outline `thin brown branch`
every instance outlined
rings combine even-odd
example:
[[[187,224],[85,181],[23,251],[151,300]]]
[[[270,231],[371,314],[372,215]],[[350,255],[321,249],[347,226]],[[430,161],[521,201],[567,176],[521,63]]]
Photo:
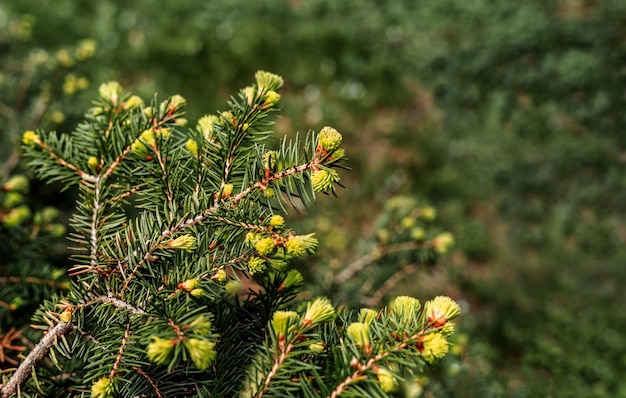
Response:
[[[125,347],[130,337],[130,329],[131,323],[128,323],[125,333],[121,341],[121,344],[119,348],[117,357],[116,358],[110,373],[108,377],[112,380],[117,372],[119,365],[121,362]]]
[[[24,283],[35,284],[54,287],[59,287],[59,285],[55,280],[33,277],[10,276],[8,276],[10,277],[0,277],[0,284],[7,283]]]
[[[359,258],[335,276],[334,280],[334,284],[341,285],[350,279],[359,272],[382,256],[405,251],[414,250],[425,247],[424,243],[416,242],[403,242],[380,248],[376,251],[376,249],[371,253]]]
[[[35,366],[46,356],[59,337],[62,336],[72,329],[72,323],[59,322],[51,329],[47,333],[40,341],[24,360],[6,384],[0,390],[1,398],[7,398],[16,393],[17,389],[23,384],[30,375]]]
[[[155,381],[151,378],[150,378],[148,374],[144,372],[141,368],[137,367],[132,367],[133,371],[134,370],[146,379],[150,384],[153,388],[157,397],[160,398],[164,398],[164,396],[159,389]]]

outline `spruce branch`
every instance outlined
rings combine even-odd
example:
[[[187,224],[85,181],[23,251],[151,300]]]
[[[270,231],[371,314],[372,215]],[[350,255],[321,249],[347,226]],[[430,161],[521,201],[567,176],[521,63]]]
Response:
[[[16,393],[17,389],[24,383],[41,360],[47,355],[54,344],[56,344],[57,340],[72,329],[72,323],[61,321],[49,330],[35,347],[28,355],[13,374],[9,380],[0,390],[1,398],[7,398]]]

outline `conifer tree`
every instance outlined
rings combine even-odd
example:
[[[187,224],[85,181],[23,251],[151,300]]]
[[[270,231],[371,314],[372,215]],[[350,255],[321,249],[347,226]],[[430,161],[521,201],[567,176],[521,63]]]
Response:
[[[447,297],[439,296],[423,304],[413,297],[399,296],[382,309],[339,310],[324,296],[301,301],[303,276],[289,265],[292,259],[314,253],[319,243],[317,235],[288,228],[284,216],[288,209],[304,209],[314,202],[316,193],[334,194],[345,162],[341,133],[330,127],[282,141],[273,149],[266,144],[273,135],[270,115],[277,110],[282,77],[259,70],[255,83],[231,98],[225,111],[201,117],[190,129],[184,116],[185,99],[177,94],[160,103],[156,98],[149,103],[124,91],[116,81],[103,84],[84,121],[70,134],[29,130],[23,134],[23,150],[29,166],[43,182],[57,181],[78,191],[77,209],[71,220],[72,262],[69,285],[41,305],[33,319],[34,327],[44,332],[38,344],[25,350],[19,366],[3,372],[0,397],[14,396],[170,397],[183,396],[218,397],[247,396],[341,397],[390,396],[401,384],[447,354],[459,306]]]

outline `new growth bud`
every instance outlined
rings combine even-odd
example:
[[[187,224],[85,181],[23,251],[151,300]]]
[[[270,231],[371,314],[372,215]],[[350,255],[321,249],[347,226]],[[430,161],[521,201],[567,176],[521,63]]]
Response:
[[[393,314],[398,317],[400,321],[405,325],[409,325],[413,323],[417,316],[420,306],[419,300],[415,298],[407,296],[397,296],[389,306],[392,313]]]
[[[92,384],[91,391],[91,398],[114,398],[115,383],[110,378],[103,376],[97,381]]]
[[[379,367],[376,371],[377,379],[381,388],[385,392],[392,392],[397,387],[397,382],[395,378],[391,372],[385,368]]]
[[[200,370],[203,371],[207,369],[216,357],[215,343],[210,341],[194,338],[186,338],[184,341],[184,345],[195,366]]]
[[[446,232],[438,235],[433,241],[433,246],[439,254],[443,254],[447,253],[449,249],[453,246],[454,242],[454,236],[450,233]]]
[[[342,135],[335,129],[331,127],[326,126],[320,130],[318,138],[318,146],[329,152],[333,151],[339,148],[341,144],[342,139]]]
[[[421,343],[421,347],[419,350],[423,357],[425,361],[431,364],[442,358],[446,355],[449,350],[449,343],[443,335],[439,333],[430,333],[422,338]]]
[[[257,257],[253,257],[249,260],[248,264],[248,268],[249,272],[251,275],[256,274],[262,272],[266,269],[266,262],[264,259]]]
[[[9,192],[14,191],[25,193],[28,191],[29,183],[28,179],[23,175],[17,175],[12,177],[7,181],[3,184],[2,189]]]
[[[39,142],[40,139],[38,135],[33,131],[31,130],[27,130],[29,131],[25,131],[22,137],[22,141],[24,145],[30,146],[37,142]]]
[[[151,336],[152,342],[148,345],[147,352],[148,358],[153,362],[157,364],[162,365],[168,363],[172,350],[176,344],[174,340],[170,339],[164,339],[157,336]]]
[[[273,329],[276,336],[287,335],[288,332],[293,324],[295,319],[297,319],[298,315],[295,311],[276,311],[273,315],[271,324]]]
[[[322,168],[321,170],[317,170],[312,173],[311,178],[312,185],[315,192],[327,192],[333,189],[333,184],[341,179],[340,178],[337,172],[331,169],[326,170]]]
[[[313,255],[318,245],[318,241],[315,237],[315,233],[310,233],[312,234],[293,236],[295,235],[290,236],[284,245],[286,249],[287,254],[295,257],[304,255],[308,253]]]
[[[360,348],[368,350],[370,346],[370,340],[368,324],[360,322],[353,322],[347,327],[346,332],[350,339]]]
[[[367,308],[362,308],[359,313],[358,318],[359,322],[361,322],[369,325],[370,324],[376,320],[378,313],[375,311],[371,309]]]
[[[100,97],[108,101],[114,105],[116,105],[118,101],[120,95],[122,91],[122,88],[118,82],[114,81],[111,81],[106,83],[102,83],[99,87],[99,93]]]
[[[280,215],[274,215],[270,218],[269,223],[269,225],[276,229],[280,229],[285,226],[285,221],[283,217]]]
[[[306,326],[312,326],[324,322],[330,321],[336,318],[336,314],[335,309],[329,301],[325,298],[317,298],[312,302],[308,302],[306,312],[302,320],[302,324]]]
[[[283,86],[283,79],[281,76],[268,72],[259,70],[255,74],[255,79],[258,87],[263,90],[276,90]]]
[[[436,327],[444,326],[447,322],[460,314],[460,308],[458,304],[450,298],[446,296],[438,296],[426,302],[424,311],[427,317],[427,321],[431,324]]]
[[[180,250],[184,250],[188,252],[192,252],[196,247],[196,237],[186,234],[179,237],[169,242],[167,246],[171,248]]]

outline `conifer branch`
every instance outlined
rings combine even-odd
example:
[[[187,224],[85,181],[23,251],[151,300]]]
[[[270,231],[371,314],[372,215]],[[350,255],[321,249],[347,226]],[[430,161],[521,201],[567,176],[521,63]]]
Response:
[[[73,328],[71,322],[58,322],[53,328],[49,330],[35,347],[23,361],[7,383],[0,389],[1,397],[7,398],[16,393],[16,391],[26,380],[30,375],[32,371],[37,365],[48,353],[59,337],[63,335]]]
[[[61,165],[71,170],[77,174],[82,179],[86,181],[92,182],[92,183],[96,181],[96,176],[90,174],[80,169],[76,166],[70,162],[69,162],[57,154],[47,145],[39,139],[34,142],[38,145],[44,150],[45,150],[52,159]]]

